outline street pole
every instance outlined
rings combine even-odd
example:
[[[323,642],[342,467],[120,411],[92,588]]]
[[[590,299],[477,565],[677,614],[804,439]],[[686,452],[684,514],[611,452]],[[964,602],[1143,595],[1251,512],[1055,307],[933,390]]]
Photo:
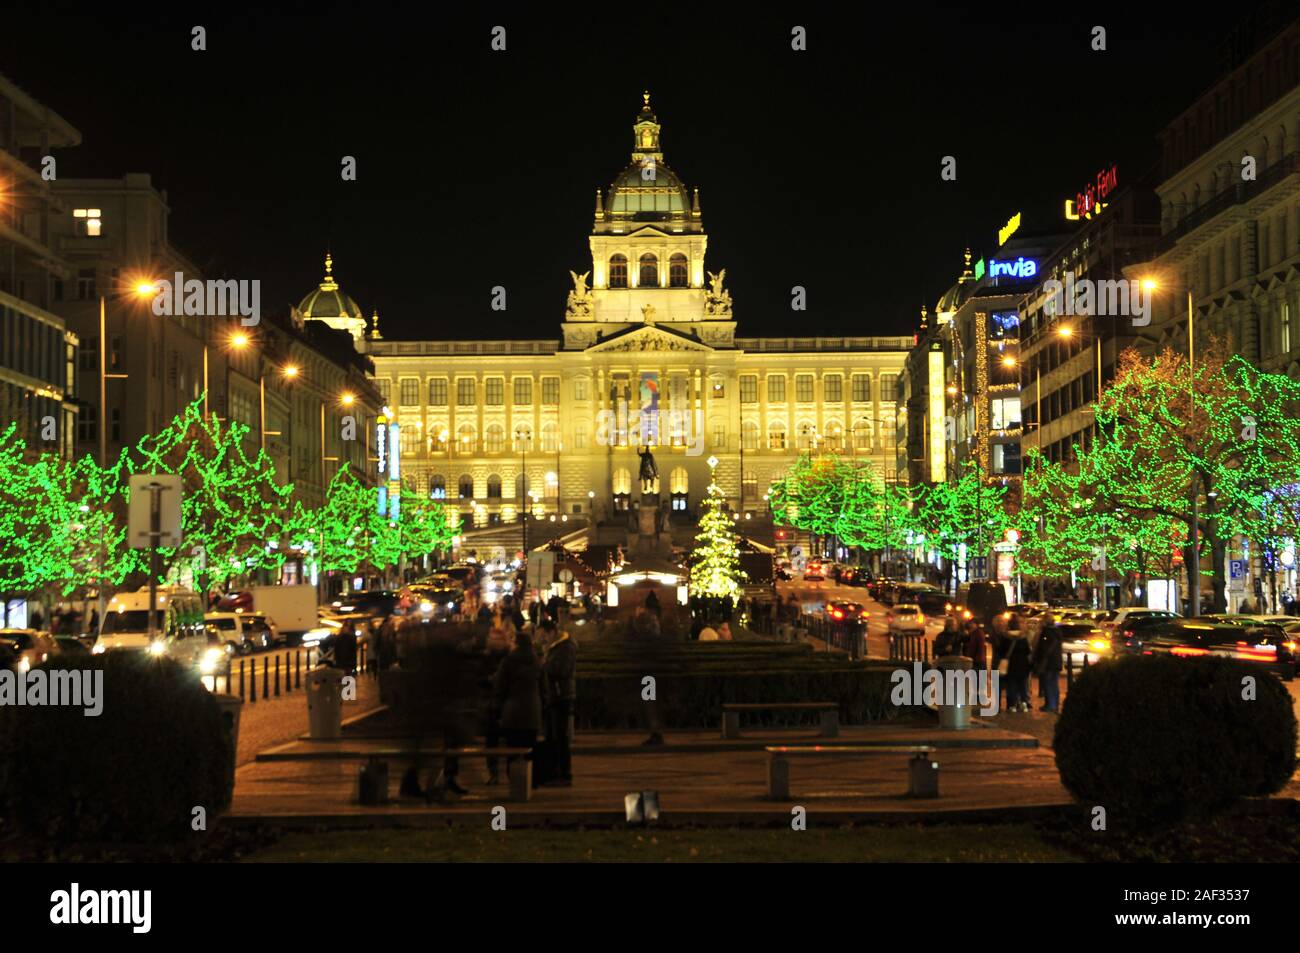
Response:
[[[157,635],[156,615],[157,611],[158,546],[161,533],[161,485],[155,482],[148,485],[150,496],[150,555],[149,588],[148,639],[151,646]]]
[[[1191,471],[1191,523],[1189,535],[1190,547],[1188,566],[1189,594],[1189,603],[1192,617],[1200,616],[1199,542],[1198,537],[1199,531],[1197,473],[1193,464]],[[1194,430],[1195,405],[1193,299],[1190,286],[1187,291],[1188,313],[1189,360],[1189,433]]]
[[[265,391],[265,375],[259,372],[259,397],[260,411],[259,415],[260,429],[260,448],[265,453],[265,444],[266,430],[265,426],[266,420]]]

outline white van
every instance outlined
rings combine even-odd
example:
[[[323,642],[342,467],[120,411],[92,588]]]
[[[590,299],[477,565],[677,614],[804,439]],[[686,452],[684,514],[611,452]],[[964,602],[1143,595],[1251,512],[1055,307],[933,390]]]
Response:
[[[185,665],[199,666],[209,646],[201,599],[191,591],[174,587],[159,587],[157,591],[156,638],[151,645],[149,638],[149,587],[145,586],[134,592],[119,593],[108,603],[92,653],[100,654],[110,650],[147,651],[155,655],[166,655]]]

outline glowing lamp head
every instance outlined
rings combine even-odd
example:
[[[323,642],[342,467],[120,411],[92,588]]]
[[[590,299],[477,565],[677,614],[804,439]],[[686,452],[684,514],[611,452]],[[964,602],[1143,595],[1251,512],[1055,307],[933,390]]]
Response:
[[[301,370],[295,365],[290,364],[284,367],[283,372],[285,377],[289,378],[293,378],[297,377]]]
[[[1068,338],[1072,337],[1074,333],[1074,328],[1067,326],[1062,326],[1057,331],[1058,336],[1064,338]]]
[[[354,403],[355,399],[354,395],[350,393],[344,393],[341,397],[341,403],[346,406],[349,406]]]
[[[1143,289],[1148,292],[1152,292],[1158,290],[1159,284],[1157,280],[1150,278],[1142,280],[1141,284]]]
[[[247,334],[241,332],[237,332],[230,337],[230,344],[233,348],[240,349],[246,347],[249,343],[249,338]]]
[[[1007,355],[1002,358],[1001,362],[1004,367],[1011,368],[1016,366],[1017,362],[1013,356]]]
[[[140,281],[135,284],[133,290],[136,295],[142,297],[151,297],[156,294],[158,289],[154,283],[150,281]]]

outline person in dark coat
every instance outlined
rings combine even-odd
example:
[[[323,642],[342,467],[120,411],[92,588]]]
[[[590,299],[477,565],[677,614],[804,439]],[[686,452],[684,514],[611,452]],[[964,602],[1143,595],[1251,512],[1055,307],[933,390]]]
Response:
[[[984,670],[987,664],[986,653],[987,642],[984,630],[979,624],[969,620],[966,625],[966,635],[963,654],[972,660],[972,671],[979,672]]]
[[[356,667],[358,650],[358,641],[355,627],[352,621],[346,621],[332,642],[334,666],[348,673],[354,672]]]
[[[1037,674],[1045,704],[1039,709],[1055,713],[1059,710],[1060,698],[1059,679],[1063,660],[1062,645],[1063,639],[1060,627],[1054,623],[1044,627],[1033,654],[1032,669]]]
[[[933,646],[933,653],[935,658],[960,654],[960,635],[956,621],[949,615],[945,620],[943,629],[935,638]]]
[[[548,740],[554,747],[557,761],[558,777],[554,783],[560,786],[569,786],[572,782],[572,739],[570,731],[570,722],[576,697],[576,665],[577,645],[568,631],[562,631],[546,647],[543,664],[544,680],[546,735]]]
[[[507,747],[535,748],[542,723],[541,692],[542,668],[533,648],[531,635],[521,629],[515,633],[515,647],[502,662],[494,677],[494,697],[500,713],[499,722]],[[513,758],[507,758],[507,771]]]
[[[1001,639],[999,662],[1006,661],[1006,672],[999,677],[1006,685],[1006,706],[1008,711],[1019,711],[1026,712],[1030,710],[1029,695],[1029,679],[1031,671],[1031,655],[1027,639],[1021,635],[1019,630],[1013,630]]]
[[[546,606],[548,616],[557,627],[561,621],[560,616],[564,601],[558,594],[554,594],[549,599]]]
[[[661,614],[661,606],[656,594],[652,589],[647,595],[644,602],[644,607],[651,612],[658,618]]]

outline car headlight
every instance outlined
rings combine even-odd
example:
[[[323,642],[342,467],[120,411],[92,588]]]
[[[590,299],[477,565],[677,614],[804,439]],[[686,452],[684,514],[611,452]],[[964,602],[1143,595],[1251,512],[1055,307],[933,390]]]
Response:
[[[19,674],[25,674],[31,669],[30,660],[25,656],[19,658],[17,665],[17,670]]]
[[[426,601],[422,601],[420,604],[420,610],[426,614],[432,612],[434,607],[432,602]]]
[[[106,646],[101,643],[96,643],[92,648],[92,654],[104,654],[106,650]]]
[[[165,654],[167,650],[166,644],[159,640],[150,643],[148,651],[151,655],[160,656]]]
[[[204,674],[212,674],[222,667],[222,663],[225,661],[226,655],[222,649],[213,647],[206,650],[200,664],[200,671]]]

